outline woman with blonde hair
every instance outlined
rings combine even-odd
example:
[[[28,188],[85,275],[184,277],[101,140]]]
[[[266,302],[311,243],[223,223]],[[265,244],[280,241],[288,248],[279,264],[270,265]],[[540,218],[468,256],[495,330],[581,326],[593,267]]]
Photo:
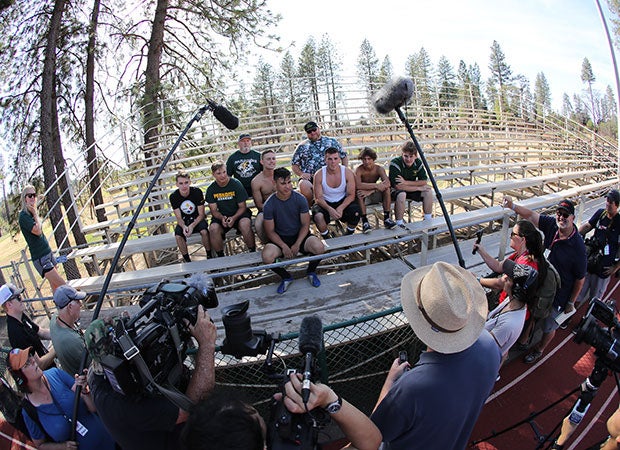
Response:
[[[47,280],[50,284],[52,291],[55,291],[57,287],[66,283],[56,269],[57,262],[46,238],[43,233],[41,222],[37,209],[37,195],[34,186],[30,185],[26,185],[23,189],[21,194],[22,206],[19,216],[19,225],[22,233],[27,243],[33,263],[38,273]]]

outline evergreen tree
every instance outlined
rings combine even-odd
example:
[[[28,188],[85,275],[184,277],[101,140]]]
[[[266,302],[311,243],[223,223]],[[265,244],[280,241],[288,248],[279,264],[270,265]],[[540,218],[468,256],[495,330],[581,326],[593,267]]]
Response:
[[[297,72],[299,75],[304,94],[301,100],[303,108],[301,111],[304,115],[314,118],[317,122],[321,122],[319,95],[317,59],[317,53],[316,44],[314,39],[311,35],[302,49],[299,59]]]
[[[539,72],[536,77],[534,91],[534,96],[535,110],[536,116],[540,118],[544,117],[547,113],[551,111],[551,94],[549,85],[543,72]]]
[[[593,124],[597,124],[599,120],[597,110],[595,106],[595,99],[593,90],[592,86],[596,79],[589,61],[588,58],[584,58],[582,64],[581,75],[581,79],[583,83],[587,83],[587,89],[589,97],[590,103],[590,114]]]
[[[325,87],[325,91],[327,96],[329,112],[331,120],[334,124],[339,125],[339,118],[337,105],[339,101],[339,96],[341,91],[340,80],[340,72],[342,65],[342,60],[336,48],[327,34],[324,34],[317,52],[318,63],[317,65],[319,77]]]
[[[277,83],[285,114],[285,126],[292,125],[296,122],[296,118],[298,107],[299,86],[298,85],[298,75],[296,70],[294,58],[288,50],[283,57],[280,66],[280,71],[277,79]]]
[[[406,71],[412,79],[414,84],[414,88],[413,101],[416,106],[429,106],[433,105],[433,93],[432,70],[432,64],[430,58],[423,46],[418,53],[408,57],[406,64]]]
[[[379,61],[372,46],[368,40],[364,39],[360,47],[360,51],[357,60],[357,73],[360,80],[366,91],[367,97],[370,98],[375,91],[379,88],[380,84],[379,80],[380,76],[380,68]]]
[[[442,108],[451,107],[455,105],[456,101],[456,76],[450,63],[446,57],[442,55],[438,61],[437,72],[438,96],[439,106]]]
[[[382,86],[393,77],[393,67],[389,55],[386,55],[381,66],[378,82]]]
[[[561,114],[566,117],[570,118],[572,117],[574,113],[574,109],[569,96],[568,94],[564,93],[563,96],[562,107]]]
[[[495,107],[501,116],[508,108],[507,95],[510,89],[510,85],[512,81],[512,71],[510,67],[507,63],[503,52],[498,42],[494,40],[491,47],[491,53],[488,67],[491,73],[489,85],[489,90],[493,95],[492,99]]]

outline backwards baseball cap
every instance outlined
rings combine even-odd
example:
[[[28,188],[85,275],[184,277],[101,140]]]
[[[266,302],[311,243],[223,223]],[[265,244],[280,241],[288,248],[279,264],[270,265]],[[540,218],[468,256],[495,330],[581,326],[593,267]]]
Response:
[[[83,300],[87,295],[85,292],[79,291],[67,284],[58,287],[54,292],[53,299],[57,307],[61,309],[68,305],[71,301],[78,300]]]
[[[238,139],[238,142],[244,139],[251,139],[251,135],[248,133],[244,133],[240,135]]]
[[[502,265],[502,271],[513,280],[514,285],[517,285],[526,290],[533,286],[537,278],[538,274],[537,270],[530,266],[523,264],[518,264],[514,261],[509,259],[505,259]]]
[[[17,371],[23,368],[27,361],[30,356],[34,355],[33,347],[28,347],[24,349],[15,348],[10,351],[7,360],[7,364],[12,371]]]
[[[401,285],[401,301],[404,312],[412,329],[418,338],[433,350],[446,354],[457,353],[470,347],[478,338],[483,330],[488,310],[485,292],[473,274],[460,267],[442,261],[414,270],[404,276]]]
[[[12,300],[17,297],[24,292],[24,288],[17,288],[14,284],[10,283],[6,283],[0,287],[0,306],[8,301]]]
[[[308,132],[319,128],[316,122],[312,121],[310,121],[304,125],[304,128],[305,132]]]
[[[617,189],[612,189],[606,194],[605,198],[609,200],[617,205],[620,205],[620,193]]]
[[[567,199],[563,199],[557,206],[557,209],[563,209],[567,212],[573,216],[575,212],[575,208],[573,202]]]

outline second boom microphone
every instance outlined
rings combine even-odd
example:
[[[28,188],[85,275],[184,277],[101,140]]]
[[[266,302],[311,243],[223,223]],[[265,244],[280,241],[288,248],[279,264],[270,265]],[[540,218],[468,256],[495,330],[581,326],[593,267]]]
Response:
[[[221,123],[229,130],[233,130],[237,128],[239,124],[239,119],[226,108],[223,106],[214,102],[211,100],[207,99],[208,109],[212,111],[215,118]]]

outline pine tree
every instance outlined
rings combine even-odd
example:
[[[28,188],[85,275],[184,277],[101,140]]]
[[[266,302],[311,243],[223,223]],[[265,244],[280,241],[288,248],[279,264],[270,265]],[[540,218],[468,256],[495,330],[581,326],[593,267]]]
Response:
[[[360,47],[360,51],[357,60],[357,73],[360,80],[366,91],[367,97],[370,98],[375,91],[379,88],[380,84],[379,80],[380,76],[380,68],[379,61],[372,46],[368,40],[364,39]]]
[[[592,86],[596,79],[589,61],[588,58],[584,58],[582,64],[581,75],[581,79],[583,83],[587,83],[587,88],[589,96],[590,102],[590,114],[593,124],[596,125],[599,121],[598,114],[595,105],[595,99],[593,90]]]
[[[439,106],[443,108],[455,106],[456,101],[456,84],[455,82],[456,76],[450,63],[446,57],[442,55],[438,61],[437,72],[438,96]]]
[[[512,79],[512,71],[510,67],[507,63],[503,52],[498,42],[494,40],[491,47],[491,52],[489,64],[489,69],[491,73],[490,83],[489,89],[494,95],[493,101],[496,108],[500,115],[501,116],[508,108],[507,96]]]
[[[534,99],[536,116],[539,118],[543,118],[551,109],[551,94],[549,85],[545,76],[543,72],[539,72],[536,77],[534,91]]]

